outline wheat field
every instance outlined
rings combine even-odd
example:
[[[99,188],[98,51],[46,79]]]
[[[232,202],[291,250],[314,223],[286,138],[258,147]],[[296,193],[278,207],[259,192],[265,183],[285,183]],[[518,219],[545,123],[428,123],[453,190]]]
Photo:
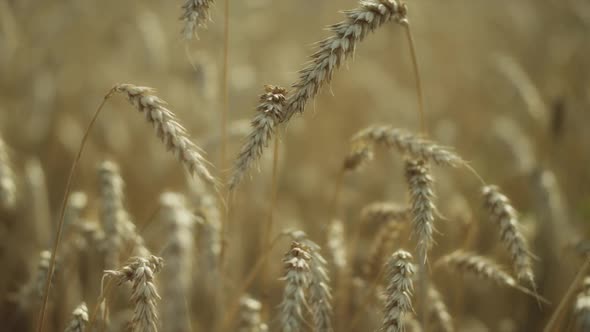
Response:
[[[577,332],[590,330],[590,100],[590,4],[584,0],[456,1],[402,0],[180,0],[174,1],[0,0],[0,331],[236,331],[249,332],[278,331]]]

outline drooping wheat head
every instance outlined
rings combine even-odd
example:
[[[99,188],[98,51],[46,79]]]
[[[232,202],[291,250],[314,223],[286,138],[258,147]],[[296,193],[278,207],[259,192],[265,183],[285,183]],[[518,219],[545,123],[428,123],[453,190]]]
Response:
[[[516,211],[512,206],[508,198],[500,192],[497,186],[490,185],[483,188],[482,191],[485,207],[487,208],[490,219],[499,227],[501,240],[510,253],[512,260],[514,269],[518,279],[528,281],[533,288],[535,284],[534,279],[531,256],[526,240],[519,228],[518,216]]]
[[[436,143],[419,137],[407,131],[388,125],[374,125],[361,130],[352,137],[353,146],[364,143],[368,146],[382,145],[390,149],[394,149],[412,159],[421,159],[435,164],[441,166],[448,166],[457,167],[465,164],[464,160],[449,148],[440,145]]]
[[[207,168],[206,164],[208,163],[202,155],[200,148],[192,142],[186,130],[178,121],[174,113],[165,107],[166,103],[158,97],[154,95],[154,89],[147,87],[142,87],[129,84],[118,84],[112,90],[118,93],[122,93],[126,95],[130,103],[140,112],[144,113],[148,122],[152,124],[156,132],[157,137],[163,142],[167,150],[171,150],[179,161],[182,163],[191,175],[197,176],[210,185],[215,185],[216,181]]]
[[[157,302],[160,298],[154,283],[154,275],[162,269],[163,265],[163,259],[155,256],[149,257],[134,257],[129,263],[119,270],[106,270],[105,275],[113,277],[119,284],[129,281],[132,282],[132,288],[131,301],[134,306],[134,311],[132,320],[129,325],[130,331],[135,332],[158,332],[158,317]]]
[[[251,123],[252,130],[248,136],[235,162],[233,173],[229,181],[229,187],[232,191],[239,184],[244,175],[248,172],[252,165],[259,160],[264,150],[269,144],[279,124],[285,116],[284,109],[287,91],[283,88],[277,86],[265,85],[265,93],[260,96],[260,103],[257,107],[257,113]]]
[[[318,94],[322,87],[330,82],[335,72],[345,60],[353,55],[358,44],[370,33],[384,24],[393,20],[399,22],[405,18],[407,11],[406,6],[397,0],[363,0],[357,8],[343,12],[346,17],[344,21],[327,27],[333,35],[319,42],[317,51],[310,56],[309,64],[299,72],[299,79],[292,84],[293,92],[287,100],[285,117],[281,121],[288,121],[296,113],[303,113],[308,102]]]
[[[197,36],[197,29],[200,27],[206,28],[207,22],[211,20],[209,11],[211,6],[214,4],[214,0],[186,0],[182,7],[183,12],[180,18],[184,23],[182,30],[182,34],[185,39],[189,40]]]

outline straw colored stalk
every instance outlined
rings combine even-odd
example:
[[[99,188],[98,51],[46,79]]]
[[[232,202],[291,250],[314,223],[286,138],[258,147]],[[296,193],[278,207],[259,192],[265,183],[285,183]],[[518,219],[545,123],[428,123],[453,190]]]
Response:
[[[485,186],[482,190],[485,207],[487,208],[490,219],[499,227],[501,240],[504,245],[508,250],[511,256],[514,270],[519,280],[526,280],[534,287],[535,283],[532,268],[532,264],[531,255],[525,238],[519,228],[518,216],[516,211],[512,206],[508,198],[500,192],[498,186]]]
[[[399,22],[405,18],[407,10],[405,6],[396,0],[369,0],[361,1],[359,7],[343,12],[346,17],[342,22],[329,26],[328,31],[333,32],[331,36],[319,42],[317,51],[310,56],[309,64],[299,72],[299,79],[292,85],[294,91],[287,101],[286,114],[282,121],[288,121],[296,113],[303,113],[307,103],[318,94],[322,87],[330,82],[335,72],[345,60],[353,55],[358,44],[371,32],[392,20]]]
[[[191,175],[197,176],[210,185],[215,185],[215,179],[210,173],[206,166],[208,163],[202,155],[201,151],[191,140],[186,130],[178,121],[174,113],[165,107],[166,103],[158,97],[154,95],[154,89],[147,87],[142,87],[129,84],[118,84],[112,90],[116,92],[125,94],[128,98],[129,102],[140,112],[144,113],[148,122],[151,123],[156,132],[157,137],[163,142],[167,150],[171,150],[177,158],[185,167]]]
[[[388,265],[388,286],[385,293],[386,299],[383,322],[380,331],[385,332],[397,332],[405,330],[404,325],[405,316],[412,311],[411,297],[413,289],[412,279],[414,274],[414,268],[411,262],[412,258],[411,254],[402,250],[397,250],[390,258]]]
[[[297,242],[293,241],[291,248],[283,260],[286,275],[281,279],[285,281],[285,287],[282,301],[280,305],[280,318],[281,330],[285,332],[293,332],[302,330],[304,323],[304,309],[307,308],[307,302],[305,298],[305,290],[309,287],[311,276],[309,262],[311,259],[308,248]]]
[[[466,164],[464,160],[449,148],[439,145],[436,143],[419,137],[405,130],[396,128],[389,125],[373,125],[362,130],[352,137],[352,146],[362,146],[363,144],[367,147],[371,148],[377,145],[385,147],[389,149],[394,149],[412,159],[420,159],[434,163],[435,165],[456,167]]]
[[[131,301],[134,306],[134,311],[132,319],[129,326],[132,332],[158,332],[158,319],[157,302],[160,298],[154,283],[154,275],[162,269],[163,265],[163,259],[155,256],[150,256],[149,258],[139,257],[135,257],[125,266],[118,270],[109,270],[105,271],[105,275],[113,277],[119,284],[129,281],[132,282],[132,288]]]
[[[257,113],[251,123],[252,130],[248,136],[235,162],[233,173],[229,181],[229,187],[231,190],[235,189],[252,165],[260,159],[264,149],[268,147],[278,125],[284,117],[284,107],[287,90],[278,86],[266,85],[264,94],[259,97],[260,103],[257,107]]]

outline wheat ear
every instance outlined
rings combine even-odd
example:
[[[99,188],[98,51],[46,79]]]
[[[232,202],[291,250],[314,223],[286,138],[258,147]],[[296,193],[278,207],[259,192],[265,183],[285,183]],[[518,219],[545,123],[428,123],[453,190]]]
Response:
[[[428,301],[432,304],[428,307],[429,311],[428,315],[429,317],[430,327],[437,326],[439,327],[441,331],[448,332],[453,332],[454,330],[452,318],[444,301],[443,300],[442,296],[434,286],[430,285],[428,292]]]
[[[385,293],[386,299],[383,323],[380,331],[385,332],[393,332],[404,331],[404,318],[407,313],[412,311],[411,297],[413,290],[412,280],[414,273],[414,268],[411,262],[412,258],[411,254],[402,250],[397,250],[390,258],[388,263],[388,274],[387,279],[389,282]]]
[[[211,6],[214,4],[214,0],[186,0],[182,7],[182,14],[180,18],[184,23],[182,30],[182,34],[185,39],[189,40],[197,36],[197,28],[200,27],[206,28],[207,22],[211,20],[209,11]]]
[[[154,283],[154,274],[158,273],[163,267],[163,259],[155,256],[150,256],[149,258],[139,257],[135,257],[125,266],[118,270],[106,270],[105,275],[111,276],[120,284],[128,281],[132,282],[132,288],[131,301],[135,306],[132,320],[130,324],[130,330],[133,332],[158,332],[158,321],[157,302],[160,298]]]
[[[329,256],[329,260],[336,269],[340,273],[345,269],[348,263],[347,260],[347,254],[344,225],[341,220],[337,219],[333,219],[330,223],[326,232],[326,246],[328,250]]]
[[[186,306],[187,294],[190,294],[192,281],[192,254],[194,249],[193,230],[195,218],[186,207],[186,202],[184,196],[178,193],[166,192],[160,196],[161,215],[168,228],[168,241],[163,253],[165,259],[167,263],[162,273],[163,285],[163,293],[166,300],[163,306],[163,321],[167,331],[176,332],[190,332],[190,327],[187,323],[189,319]]]
[[[84,332],[89,319],[87,305],[83,302],[76,307],[72,314],[72,318],[69,324],[65,329],[64,332]]]
[[[305,298],[305,290],[309,287],[311,276],[309,262],[311,259],[308,249],[300,243],[293,241],[291,248],[283,260],[286,275],[281,279],[286,282],[282,301],[280,305],[280,319],[282,332],[293,332],[302,330],[304,323],[303,313],[307,306],[307,302]]]
[[[99,167],[99,175],[102,204],[101,209],[101,217],[105,233],[105,264],[107,268],[114,268],[120,265],[120,255],[123,250],[124,243],[129,242],[133,244],[135,252],[140,256],[146,256],[150,253],[145,247],[143,240],[140,235],[136,233],[136,228],[124,206],[124,182],[120,174],[117,164],[111,161],[103,161]]]
[[[287,99],[286,114],[282,121],[287,121],[296,113],[303,113],[307,102],[317,95],[322,86],[330,82],[334,73],[346,59],[353,55],[358,44],[370,33],[391,20],[399,22],[406,16],[407,9],[405,5],[396,0],[362,0],[357,8],[343,12],[346,17],[344,21],[327,27],[333,35],[319,42],[317,51],[310,56],[310,63],[299,72],[299,79],[292,86],[294,90],[292,95]]]
[[[421,265],[427,261],[427,254],[433,243],[434,221],[435,206],[433,202],[434,196],[432,187],[433,181],[428,165],[422,160],[406,160],[405,165],[405,174],[407,183],[409,188],[411,209],[413,234],[417,237],[417,250]]]
[[[255,299],[249,296],[245,295],[240,300],[240,307],[239,318],[240,316],[237,332],[268,332],[268,326],[262,322],[261,315],[262,304]]]
[[[376,224],[380,225],[385,224],[390,221],[402,222],[408,219],[410,215],[410,209],[406,207],[393,202],[374,202],[363,207],[360,214],[361,222],[365,224]]]
[[[215,185],[215,179],[210,173],[206,166],[207,162],[203,156],[200,149],[191,141],[186,130],[178,121],[174,113],[165,107],[166,103],[162,100],[153,94],[155,89],[147,87],[142,87],[129,84],[118,84],[113,89],[113,91],[127,95],[129,102],[140,112],[144,113],[148,122],[152,124],[156,132],[157,137],[163,142],[167,149],[173,151],[174,154],[186,168],[191,175],[195,175],[199,177],[204,181],[211,185]]]
[[[582,288],[576,299],[573,310],[574,320],[574,331],[577,332],[590,331],[590,277],[586,277],[583,282]]]
[[[0,206],[5,209],[8,209],[14,207],[16,200],[16,185],[14,173],[11,167],[6,145],[0,136]]]
[[[310,255],[309,265],[310,269],[309,300],[311,307],[315,329],[318,332],[332,332],[333,330],[331,319],[333,309],[331,304],[332,296],[330,285],[330,279],[327,270],[327,262],[320,252],[321,247],[314,242],[302,231],[294,231],[291,235],[300,243],[307,248]]]
[[[434,142],[419,137],[405,130],[396,128],[389,125],[373,125],[362,130],[353,136],[352,141],[352,146],[362,146],[363,143],[368,147],[379,145],[396,150],[412,159],[420,159],[431,162],[440,166],[450,166],[455,167],[467,164],[464,160],[449,148],[440,145]]]
[[[535,285],[530,252],[525,238],[519,229],[517,213],[510,203],[509,199],[499,191],[498,186],[486,186],[482,189],[485,205],[488,211],[490,219],[497,224],[500,229],[501,240],[511,254],[514,269],[519,280],[525,279],[534,287]]]
[[[436,264],[437,266],[444,265],[448,267],[452,270],[458,273],[467,273],[480,279],[492,281],[499,285],[514,288],[543,302],[547,302],[534,292],[524,287],[519,285],[515,279],[507,273],[493,261],[485,257],[479,256],[469,252],[458,250],[439,259],[439,260]]]
[[[368,280],[375,280],[379,275],[387,257],[387,254],[393,251],[395,243],[399,238],[402,227],[400,226],[399,222],[393,220],[386,223],[380,227],[371,246],[368,257],[363,267],[364,277]]]
[[[248,136],[235,162],[233,173],[229,181],[229,187],[231,191],[238,185],[243,177],[255,162],[259,160],[264,150],[269,144],[275,132],[277,127],[284,115],[285,98],[287,92],[286,89],[276,86],[266,85],[264,94],[260,95],[260,103],[257,107],[257,113],[251,123],[252,131]]]

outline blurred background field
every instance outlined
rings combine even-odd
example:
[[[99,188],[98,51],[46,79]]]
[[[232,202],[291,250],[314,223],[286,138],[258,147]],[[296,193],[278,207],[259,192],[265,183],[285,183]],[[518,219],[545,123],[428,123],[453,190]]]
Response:
[[[105,93],[117,82],[154,87],[206,153],[216,177],[228,177],[265,83],[289,87],[313,50],[313,44],[329,35],[323,28],[342,19],[341,10],[357,7],[355,0],[230,0],[229,61],[229,121],[236,134],[229,139],[228,164],[221,166],[220,144],[223,50],[223,2],[218,0],[207,28],[199,30],[199,40],[186,41],[181,37],[180,1],[0,0],[0,132],[17,179],[17,206],[0,210],[0,331],[32,331],[37,320],[38,304],[18,305],[22,289],[36,278],[39,253],[52,247],[68,171],[88,122]],[[500,186],[520,212],[524,231],[534,252],[538,291],[553,304],[540,310],[536,301],[512,290],[459,281],[451,274],[437,272],[432,276],[451,310],[457,331],[540,331],[571,283],[588,247],[590,208],[590,6],[586,0],[454,1],[411,0],[407,2],[425,94],[427,122],[432,140],[454,148],[486,181]],[[352,134],[371,124],[382,123],[419,132],[419,123],[412,67],[405,35],[398,25],[391,23],[369,35],[321,94],[308,105],[306,115],[294,118],[281,132],[278,187],[274,234],[286,228],[302,229],[325,250],[327,226],[332,219],[341,218],[349,241],[364,206],[375,201],[406,202],[407,196],[401,157],[379,150],[374,163],[345,177],[337,210],[329,205]],[[154,255],[165,250],[167,227],[156,219],[160,194],[166,190],[187,193],[190,208],[198,196],[191,192],[184,169],[162,147],[143,118],[119,95],[110,99],[93,129],[76,175],[74,190],[86,192],[89,202],[82,214],[84,220],[98,220],[100,208],[98,166],[105,159],[116,161],[125,182],[125,205]],[[199,262],[201,251],[194,250],[193,290],[186,296],[192,331],[210,331],[218,323],[239,285],[259,256],[270,200],[272,152],[269,148],[260,165],[233,195],[222,278],[213,286]],[[480,182],[464,170],[436,169],[434,174],[440,218],[436,220],[436,244],[431,254],[433,260],[462,246],[509,265],[509,258],[495,241],[496,231],[481,208]],[[86,301],[92,311],[98,296],[103,261],[97,255],[74,259],[57,267],[46,331],[62,331],[77,303]],[[258,277],[247,292],[262,302],[262,314],[272,330],[280,330],[274,317],[283,291],[281,257],[290,246],[286,239],[273,248],[266,273]],[[345,324],[349,317],[333,316],[339,331],[367,331],[379,328],[381,307],[377,303],[365,306],[361,322],[354,330]],[[352,275],[359,275],[376,230],[365,229],[356,252],[347,253]],[[464,244],[473,224],[479,224],[475,238]],[[127,300],[123,294],[118,301],[116,308],[124,308]],[[117,331],[116,314],[113,309],[112,329]],[[332,275],[336,291],[339,276]],[[219,287],[219,294],[207,289]]]

